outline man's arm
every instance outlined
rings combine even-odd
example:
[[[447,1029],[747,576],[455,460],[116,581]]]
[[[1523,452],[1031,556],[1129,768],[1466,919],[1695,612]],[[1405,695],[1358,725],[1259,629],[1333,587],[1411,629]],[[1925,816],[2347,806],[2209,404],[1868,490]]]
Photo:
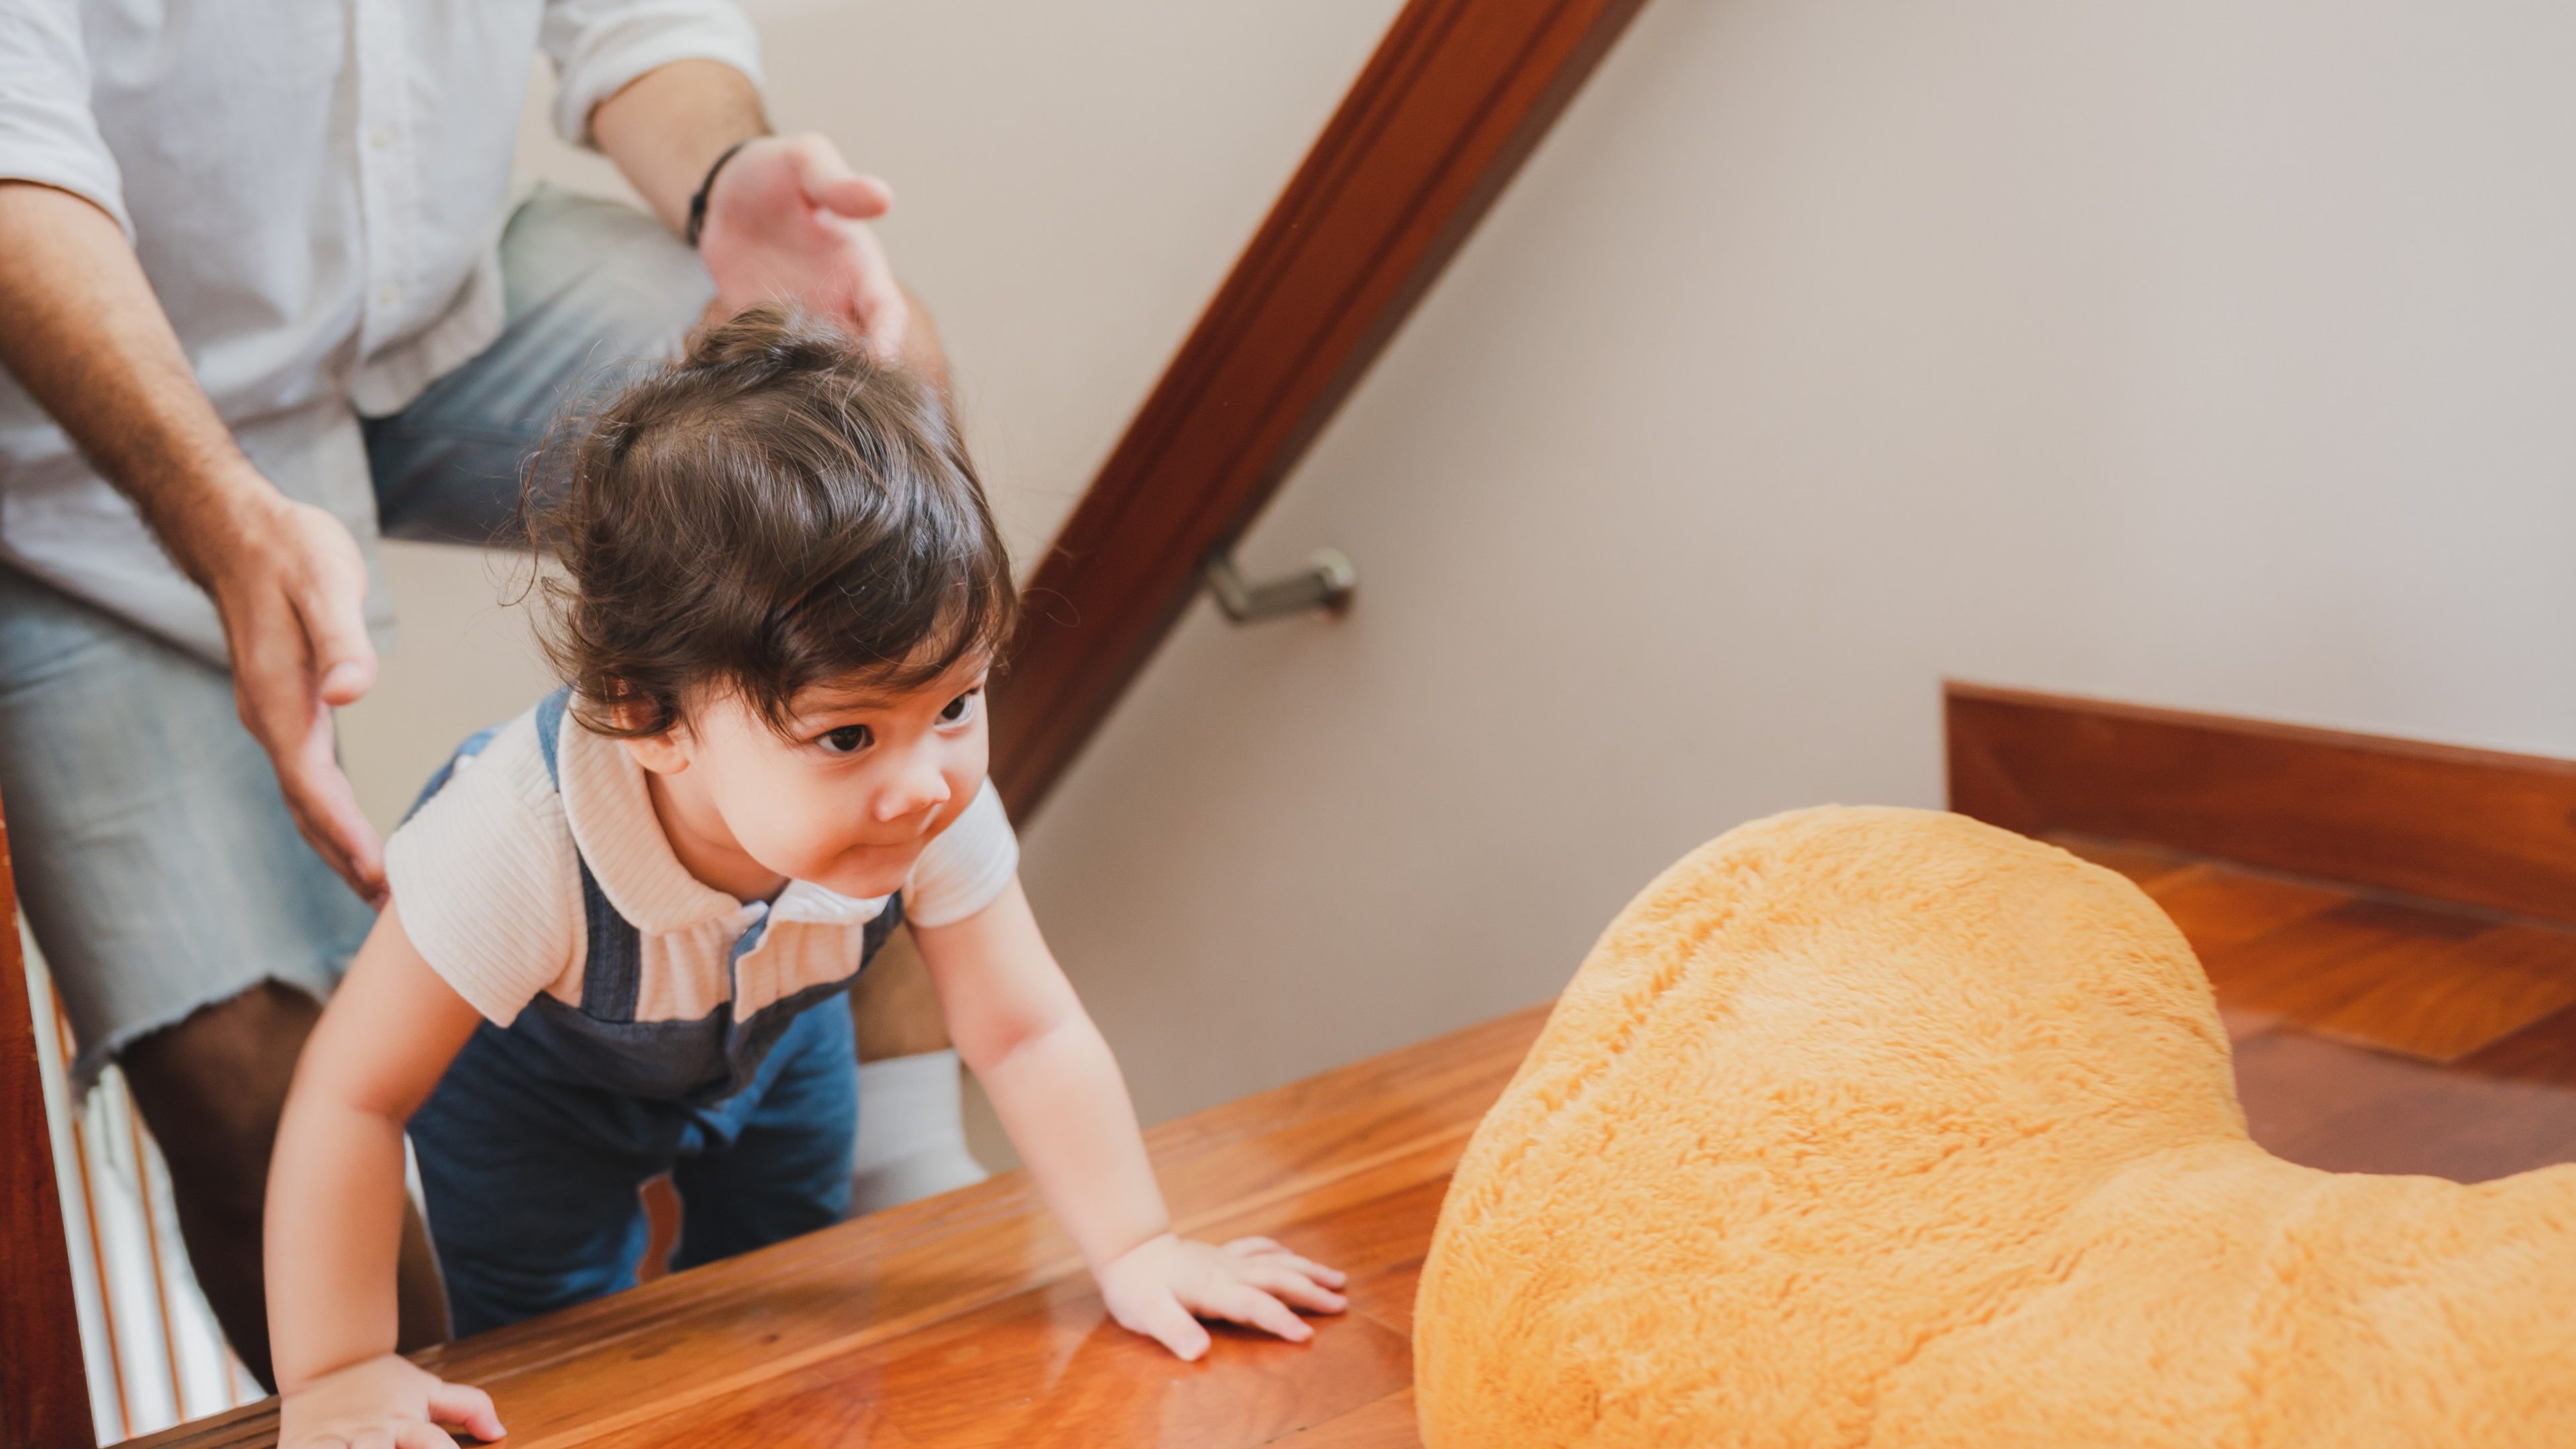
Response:
[[[715,310],[724,317],[766,300],[789,299],[836,320],[879,350],[944,383],[945,365],[934,336],[896,280],[881,244],[866,223],[889,210],[892,194],[881,180],[854,172],[822,135],[771,136],[757,88],[740,70],[718,61],[689,58],[652,69],[598,104],[590,115],[591,134],[670,229],[684,235],[692,197],[719,156],[739,145],[715,177],[699,240],[699,250],[718,291]]]
[[[296,823],[311,846],[365,897],[382,896],[381,849],[334,755],[330,707],[354,702],[372,684],[377,663],[364,626],[365,571],[356,542],[331,514],[287,499],[253,468],[208,400],[118,224],[95,204],[48,185],[0,182],[0,360],[110,482],[133,501],[178,567],[211,595],[224,624],[241,718],[271,756]]]
[[[683,234],[692,196],[712,164],[728,147],[772,135],[759,91],[748,76],[721,61],[688,58],[650,70],[599,104],[591,114],[592,137],[674,234]]]

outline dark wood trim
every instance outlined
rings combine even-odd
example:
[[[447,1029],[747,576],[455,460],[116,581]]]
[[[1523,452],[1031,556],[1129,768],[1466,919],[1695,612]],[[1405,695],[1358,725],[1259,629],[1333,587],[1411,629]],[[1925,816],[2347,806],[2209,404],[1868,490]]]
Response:
[[[1009,669],[996,684],[993,776],[1015,815],[1034,809],[1198,591],[1201,563],[1249,525],[1644,0],[1410,0],[1036,569]]]
[[[2028,834],[2065,831],[2205,853],[2252,865],[2562,922],[2576,922],[2576,762],[1948,682],[1944,687],[1950,808]]]
[[[15,922],[14,878],[8,866],[6,824],[0,821],[0,1443],[15,1449],[94,1449],[95,1441],[70,1267],[21,945]]]

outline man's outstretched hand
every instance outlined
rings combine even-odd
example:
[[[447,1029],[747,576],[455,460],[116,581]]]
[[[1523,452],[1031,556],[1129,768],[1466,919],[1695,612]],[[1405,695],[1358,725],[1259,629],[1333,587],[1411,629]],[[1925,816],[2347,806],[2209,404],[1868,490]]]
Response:
[[[791,300],[839,323],[890,361],[905,356],[911,309],[880,243],[867,223],[890,209],[893,194],[882,180],[853,171],[830,141],[816,134],[762,137],[747,142],[715,175],[699,240],[701,257],[718,290],[714,312],[727,317],[767,300]]]
[[[364,606],[368,583],[362,556],[348,529],[326,510],[287,499],[264,484],[232,491],[234,502],[223,522],[191,538],[182,564],[212,596],[225,628],[240,718],[272,760],[289,810],[306,842],[363,898],[381,907],[385,894],[381,845],[337,759],[331,708],[355,702],[375,682],[376,657],[365,627]]]

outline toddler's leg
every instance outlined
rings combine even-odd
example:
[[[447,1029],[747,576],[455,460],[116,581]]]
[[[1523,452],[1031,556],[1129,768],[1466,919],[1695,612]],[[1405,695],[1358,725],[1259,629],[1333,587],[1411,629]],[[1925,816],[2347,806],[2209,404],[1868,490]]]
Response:
[[[847,1214],[853,1138],[858,1110],[854,1049],[849,1014],[835,1003],[803,1013],[774,1048],[743,1103],[730,1103],[700,1129],[695,1153],[684,1153],[672,1172],[682,1203],[682,1225],[673,1268],[690,1268],[832,1225]]]
[[[488,1025],[478,1030],[409,1126],[455,1333],[463,1337],[633,1286],[648,1236],[638,1191],[644,1181],[671,1166],[685,1122],[676,1109],[538,1078],[520,1068]]]

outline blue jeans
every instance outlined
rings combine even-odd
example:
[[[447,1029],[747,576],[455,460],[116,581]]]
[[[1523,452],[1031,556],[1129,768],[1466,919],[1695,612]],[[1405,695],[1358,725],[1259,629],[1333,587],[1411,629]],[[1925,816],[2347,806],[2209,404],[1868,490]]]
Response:
[[[799,1015],[742,1092],[697,1109],[603,1090],[548,1064],[486,1021],[409,1124],[454,1330],[460,1336],[480,1332],[631,1287],[646,1246],[647,1225],[637,1191],[651,1177],[670,1171],[684,1210],[674,1269],[694,1267],[831,1225],[847,1212],[858,1102],[852,1021],[838,997]]]
[[[21,900],[81,1045],[74,1076],[83,1084],[124,1044],[270,979],[326,996],[374,917],[300,840],[267,759],[237,719],[229,674],[162,640],[13,570],[0,568],[0,777]],[[543,190],[515,211],[502,238],[506,331],[489,349],[435,383],[402,412],[365,425],[383,531],[395,537],[479,542],[508,536],[521,463],[569,402],[673,353],[713,292],[695,256],[634,208]]]
[[[713,286],[694,256],[653,219],[626,206],[543,187],[514,213],[501,238],[506,331],[487,351],[437,380],[402,411],[364,424],[381,532],[388,537],[431,542],[514,543],[522,464],[559,420],[678,353],[681,341],[713,296]]]

